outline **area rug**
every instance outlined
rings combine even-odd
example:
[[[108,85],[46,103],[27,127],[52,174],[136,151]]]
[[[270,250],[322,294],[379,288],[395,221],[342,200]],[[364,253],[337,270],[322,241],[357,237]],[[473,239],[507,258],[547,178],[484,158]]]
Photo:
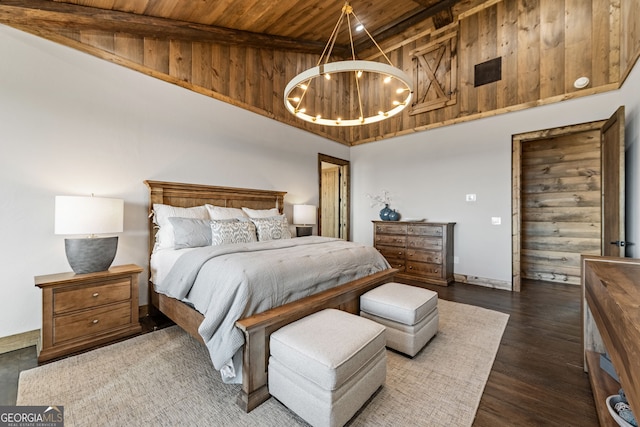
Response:
[[[234,403],[241,386],[224,384],[212,366],[206,347],[175,326],[22,372],[20,376],[17,405],[64,405],[65,427],[84,426],[302,426],[307,424],[272,397],[247,415]],[[508,314],[439,299],[440,324],[438,333],[423,350],[412,359],[388,350],[386,383],[351,421],[350,426],[471,426],[508,319]]]

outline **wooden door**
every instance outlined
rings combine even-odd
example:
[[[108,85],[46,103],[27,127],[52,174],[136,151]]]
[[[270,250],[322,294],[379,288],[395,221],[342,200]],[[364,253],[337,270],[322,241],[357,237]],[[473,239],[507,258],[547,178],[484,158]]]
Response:
[[[339,225],[340,221],[339,202],[340,187],[339,170],[338,166],[324,168],[322,171],[322,190],[321,197],[322,201],[320,219],[321,235],[327,237],[339,237]]]
[[[602,250],[602,255],[625,257],[625,152],[624,129],[625,124],[624,106],[621,106],[607,121],[602,129]]]
[[[522,200],[521,273],[523,278],[580,285],[580,254],[599,255],[601,250],[601,194],[600,129],[591,129],[559,136],[528,141],[522,145]]]
[[[350,163],[349,161],[322,154],[318,154],[319,192],[319,211],[318,234],[321,236],[340,238],[346,240],[350,240]],[[327,172],[325,176],[325,169]]]
[[[526,133],[513,136],[512,154],[513,206],[512,226],[513,246],[513,291],[520,291],[522,277],[540,280],[580,284],[580,254],[624,256],[624,214],[625,210],[624,163],[624,110],[622,106],[610,119],[577,125]]]

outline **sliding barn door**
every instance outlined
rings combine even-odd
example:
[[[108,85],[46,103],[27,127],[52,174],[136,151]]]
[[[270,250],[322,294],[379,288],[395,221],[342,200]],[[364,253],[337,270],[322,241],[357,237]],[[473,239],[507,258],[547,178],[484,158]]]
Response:
[[[602,129],[602,215],[603,219],[602,234],[602,255],[625,257],[625,170],[624,109],[622,105],[605,124]]]

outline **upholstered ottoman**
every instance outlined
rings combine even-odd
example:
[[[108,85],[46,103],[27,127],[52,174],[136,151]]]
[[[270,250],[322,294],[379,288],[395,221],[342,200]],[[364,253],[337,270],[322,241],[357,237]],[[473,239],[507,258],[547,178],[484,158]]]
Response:
[[[439,317],[437,307],[437,293],[426,289],[393,282],[391,282],[380,286],[362,295],[360,299],[361,316],[377,322],[386,327],[387,348],[388,347],[414,357],[438,331]]]
[[[270,394],[313,426],[342,426],[352,417],[384,382],[386,378],[385,328],[380,324],[352,314],[333,309],[325,309],[283,327],[270,335],[270,356],[268,366],[268,386]]]

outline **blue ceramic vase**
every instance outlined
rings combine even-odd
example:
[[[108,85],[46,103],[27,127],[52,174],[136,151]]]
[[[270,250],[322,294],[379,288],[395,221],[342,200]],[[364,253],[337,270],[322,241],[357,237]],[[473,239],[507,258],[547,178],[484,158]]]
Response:
[[[392,210],[388,215],[388,220],[391,221],[397,221],[400,219],[400,215],[396,210]]]
[[[387,205],[386,203],[385,206],[380,212],[380,219],[384,221],[389,221],[389,216],[391,212],[393,212],[389,207],[388,203]]]

